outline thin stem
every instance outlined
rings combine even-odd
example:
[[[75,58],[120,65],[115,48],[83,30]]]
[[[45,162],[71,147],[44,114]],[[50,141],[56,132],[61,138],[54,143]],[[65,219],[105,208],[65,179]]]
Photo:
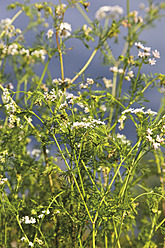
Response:
[[[12,24],[19,15],[23,13],[23,10],[19,10],[21,11],[18,11],[15,15],[11,20],[11,22],[5,27],[7,28]],[[6,30],[3,30],[0,36],[0,40],[6,32]]]
[[[95,48],[95,49],[88,60],[84,66],[76,75],[71,81],[72,84],[83,72],[84,72],[91,62],[95,55],[98,50],[98,48]]]
[[[126,156],[121,160],[120,164],[119,164],[114,176],[113,177],[111,181],[111,182],[107,188],[107,190],[100,203],[95,215],[94,222],[96,222],[98,216],[99,210],[107,194],[109,193],[110,189],[111,188],[114,181],[116,177],[117,176],[120,169],[123,163],[132,152],[136,147],[137,146],[137,142],[132,148],[127,155],[128,156]]]
[[[61,74],[61,79],[64,80],[64,71],[63,60],[62,53],[59,42],[58,37],[58,32],[56,32],[56,38],[57,46],[59,54],[60,60]]]
[[[92,225],[93,231],[92,229],[92,233],[93,247],[91,248],[95,248],[96,247],[95,244],[95,234],[96,236],[95,231],[95,222],[93,222]]]
[[[43,80],[45,75],[48,68],[49,63],[51,58],[48,58],[48,59],[44,67],[44,69],[41,76],[36,89],[40,88],[40,86]]]
[[[47,154],[46,150],[46,146],[45,145],[43,146],[43,150],[45,161],[46,167],[49,168],[49,163]],[[49,174],[49,181],[52,192],[53,194],[55,192],[53,184],[53,181],[50,172]]]

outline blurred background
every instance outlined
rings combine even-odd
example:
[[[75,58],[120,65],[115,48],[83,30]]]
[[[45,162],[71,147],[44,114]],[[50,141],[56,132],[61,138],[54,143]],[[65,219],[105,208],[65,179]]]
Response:
[[[155,66],[147,65],[143,67],[142,71],[146,73],[165,73],[164,64],[165,66],[165,24],[165,16],[159,21],[154,22],[156,26],[143,31],[140,36],[140,40],[146,41],[145,45],[151,47],[153,51],[156,49],[160,52],[160,59],[157,59],[157,62]],[[73,38],[66,41],[66,47],[71,49],[65,57],[64,55],[64,67],[65,77],[72,78],[74,77],[75,73],[79,71],[84,65],[92,53],[93,49],[86,49],[82,43],[78,39]],[[94,78],[101,77],[112,78],[112,74],[109,69],[109,66],[102,65],[100,58],[100,54],[98,52],[94,59],[86,71],[86,76]],[[107,5],[118,5],[124,8],[124,13],[126,16],[126,0],[89,0],[90,5],[87,14],[91,20],[94,20],[96,11],[102,6]],[[73,8],[67,10],[64,17],[64,21],[70,23],[72,27],[72,31],[75,31],[78,27],[82,27],[86,22],[77,9],[78,8]],[[156,86],[155,88],[148,90],[145,95],[150,101],[149,103],[145,103],[146,107],[150,108],[156,112],[159,108],[160,104],[163,93],[158,92]],[[137,10],[142,17],[144,16],[145,10],[148,6],[148,0],[130,0],[130,11]],[[7,11],[7,5],[17,1],[11,0],[1,0],[0,13],[0,19],[11,18],[13,17],[17,10],[13,10]],[[128,32],[124,28],[119,37],[119,41],[116,45],[112,43],[111,47],[113,54],[116,58],[120,55],[123,48],[124,42],[123,40],[124,32]],[[50,70],[52,74],[52,78],[56,78],[60,77],[60,67],[58,59],[52,61],[50,65]],[[28,18],[21,14],[14,23],[15,26],[21,28],[22,30],[27,26]],[[26,36],[27,45],[30,45],[33,41],[33,37],[29,32]],[[52,4],[59,4],[59,0],[52,0]],[[132,49],[133,55],[137,55],[137,49]],[[163,0],[156,0],[153,4],[164,2]],[[144,4],[144,11],[139,8],[140,4]],[[30,3],[36,3],[41,1],[31,0]],[[94,48],[96,44],[91,42],[90,41],[90,45]],[[126,90],[128,88],[129,82],[125,82],[126,86]],[[49,28],[53,28],[52,23],[49,23]],[[67,3],[67,1],[63,0],[62,3]],[[24,1],[19,0],[18,2],[23,3]],[[40,67],[37,72],[40,73]]]

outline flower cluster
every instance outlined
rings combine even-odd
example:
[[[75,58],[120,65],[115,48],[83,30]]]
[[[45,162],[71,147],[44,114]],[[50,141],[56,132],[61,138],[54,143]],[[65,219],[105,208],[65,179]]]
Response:
[[[79,86],[80,89],[84,89],[89,87],[87,86],[94,84],[94,80],[91,78],[87,78],[86,83],[85,84],[81,83]]]
[[[45,49],[35,50],[32,51],[32,52],[28,49],[26,49],[23,47],[18,46],[18,44],[14,42],[13,43],[9,45],[5,45],[2,43],[0,44],[0,48],[2,55],[3,58],[6,55],[10,55],[12,56],[17,55],[26,56],[27,58],[40,59],[43,61],[45,60],[46,56],[47,53]]]
[[[117,140],[118,138],[122,144],[129,145],[130,147],[131,143],[129,139],[128,141],[126,137],[124,134],[117,133],[116,136]],[[116,139],[114,138],[113,138],[114,140]]]
[[[38,218],[42,219],[44,215],[46,215],[50,214],[50,211],[48,209],[46,212],[44,209],[40,215],[38,215]]]
[[[71,35],[71,30],[72,32],[71,25],[69,23],[65,22],[63,23],[61,23],[59,29],[59,36],[62,38],[66,38]]]
[[[117,5],[113,6],[103,6],[98,9],[95,15],[95,18],[98,20],[105,19],[103,18],[115,19],[119,18],[120,15],[122,15],[124,11],[123,8]]]
[[[122,68],[119,68],[115,66],[114,67],[110,67],[110,71],[112,71],[114,73],[125,74],[125,77],[124,78],[128,81],[130,81],[132,77],[133,79],[134,75],[134,74],[132,70],[131,70],[126,73]]]
[[[87,118],[83,118],[81,122],[78,121],[74,122],[73,123],[71,127],[71,129],[78,128],[86,128],[84,129],[91,128],[95,128],[97,126],[101,125],[105,125],[105,122],[100,121],[100,119],[96,120],[97,119],[92,119],[92,117],[90,116]]]
[[[20,220],[21,224],[23,222],[26,224],[35,224],[36,223],[36,219],[34,217],[30,217],[29,219],[29,216],[25,216],[21,218],[23,219]]]
[[[9,122],[9,127],[12,128],[16,125],[19,126],[20,124],[20,118],[15,115],[16,112],[18,107],[14,100],[10,97],[10,94],[7,88],[4,88],[3,91],[3,102],[5,103],[5,107],[9,116],[8,120]]]
[[[57,5],[55,10],[55,14],[58,16],[61,16],[63,13],[66,7],[66,4],[59,4],[61,5]]]
[[[52,38],[54,33],[53,29],[49,29],[46,34],[46,35],[48,39]]]
[[[162,131],[160,135],[156,134],[156,135],[152,132],[154,132],[154,129],[150,129],[149,127],[146,131],[147,132],[147,136],[146,137],[149,142],[151,142],[152,145],[155,150],[159,148],[161,144],[164,144],[165,140],[164,136],[163,138],[163,133],[165,133],[165,125],[163,126],[161,131]]]
[[[141,107],[143,108],[135,108],[137,109],[131,108],[127,109],[122,112],[122,114],[118,120],[118,121],[120,124],[118,128],[119,128],[119,130],[125,129],[124,128],[124,120],[126,120],[127,116],[126,118],[126,114],[134,114],[138,115],[138,114],[153,116],[157,115],[157,112],[153,111],[150,109],[149,109],[145,111],[144,110],[145,107]]]
[[[3,29],[5,32],[4,34],[9,38],[13,38],[11,37],[18,35],[16,34],[20,34],[22,33],[21,29],[13,27],[15,26],[10,24],[12,23],[12,20],[10,18],[5,18],[7,19],[2,19],[0,23],[0,28],[1,32]]]
[[[20,240],[23,242],[27,242],[27,238],[26,237],[22,237]],[[31,247],[35,246],[34,245],[31,241],[27,244]]]
[[[0,181],[0,185],[2,185],[7,182],[8,179],[6,178],[1,178]]]
[[[135,42],[135,46],[139,49],[138,56],[139,57],[144,59],[148,59],[148,63],[151,65],[155,65],[156,63],[156,59],[154,58],[160,58],[160,54],[158,50],[156,50],[152,51],[152,55],[151,52],[151,47],[145,47],[142,43],[138,42]]]

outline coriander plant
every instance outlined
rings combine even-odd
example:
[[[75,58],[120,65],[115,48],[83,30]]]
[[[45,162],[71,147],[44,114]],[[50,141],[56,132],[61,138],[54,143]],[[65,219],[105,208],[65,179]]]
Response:
[[[152,73],[152,69],[160,57],[160,52],[140,39],[140,34],[148,27],[152,28],[155,22],[164,16],[165,2],[154,4],[154,0],[148,0],[148,5],[140,4],[140,12],[130,9],[130,0],[125,0],[126,12],[119,6],[103,6],[97,11],[93,20],[89,19],[90,3],[85,0],[56,1],[31,3],[28,1],[19,1],[9,5],[7,9],[16,11],[12,19],[8,18],[0,20],[0,85],[1,99],[0,108],[1,112],[0,121],[0,228],[0,247],[30,247],[83,248],[87,247],[98,248],[123,248],[136,247],[148,248],[165,247],[165,175],[165,160],[164,156],[165,140],[165,75],[160,73]],[[69,46],[71,40],[78,39],[86,49],[90,49],[91,54],[82,65],[78,72],[72,71],[70,78],[65,73],[65,68],[69,68],[69,63],[64,63],[67,55],[72,53],[73,48]],[[146,107],[146,98],[145,93],[155,86],[163,95],[158,113]],[[95,78],[86,72],[98,53],[102,64],[109,69],[109,79],[101,75]],[[84,19],[84,24],[73,31],[71,24],[67,22],[66,14],[71,10],[78,12]],[[27,21],[24,30],[14,25],[19,16],[23,16]],[[115,56],[113,49],[114,43],[123,48],[120,56]],[[133,127],[132,140],[127,139],[129,125]],[[144,73],[143,67],[150,69],[150,74]],[[31,44],[27,41],[29,36],[33,37]],[[60,70],[54,64],[59,64]]]

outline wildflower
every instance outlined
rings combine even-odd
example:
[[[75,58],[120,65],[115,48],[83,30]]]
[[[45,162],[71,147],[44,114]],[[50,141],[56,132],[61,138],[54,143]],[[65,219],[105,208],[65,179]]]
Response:
[[[144,48],[143,44],[139,42],[135,42],[135,47],[136,45],[138,49],[144,49]]]
[[[155,65],[156,64],[156,60],[153,58],[154,59],[149,58],[149,60],[148,60],[150,65]]]
[[[70,36],[70,32],[72,31],[71,26],[69,23],[65,22],[63,23],[61,23],[59,29],[59,36],[62,38],[68,38],[66,37]]]
[[[66,9],[66,4],[61,4],[57,6],[55,11],[56,15],[60,16],[61,14],[62,16],[62,12],[63,14],[65,7]]]
[[[113,86],[112,84],[112,80],[110,79],[106,79],[108,78],[103,77],[103,81],[105,85],[106,88],[109,88]]]
[[[123,74],[124,72],[125,71],[121,68],[119,69],[118,70],[119,74]]]
[[[27,238],[23,237],[20,239],[22,242],[26,241],[26,239]]]
[[[91,78],[87,78],[87,84],[94,84],[94,80]]]
[[[119,18],[119,16],[123,14],[124,10],[120,6],[116,5],[114,6],[103,6],[98,9],[95,15],[95,17],[98,21],[99,20],[106,18],[115,19]]]
[[[67,107],[68,105],[66,101],[58,107],[60,108],[58,109],[62,109]]]
[[[16,43],[12,43],[14,44],[9,45],[7,49],[8,56],[9,55],[13,55],[13,56],[18,54],[19,53],[18,50],[18,45]]]
[[[32,242],[29,242],[29,246],[33,247],[34,246]]]
[[[129,71],[125,77],[126,80],[128,81],[132,80],[130,79],[134,77],[134,75],[133,71]]]
[[[138,56],[142,58],[149,57],[151,54],[148,52],[139,51],[138,54]]]
[[[87,107],[85,107],[84,111],[85,113],[89,113],[89,108]]]
[[[149,127],[146,131],[148,135],[152,135],[152,131]]]
[[[91,27],[87,27],[87,25],[85,23],[83,26],[83,30],[86,36],[90,35],[89,34],[92,30],[92,28]]]
[[[1,185],[7,182],[8,179],[7,178],[3,178],[1,179],[0,180],[0,185]]]
[[[136,114],[139,113],[143,113],[144,115],[144,111],[142,110],[146,107],[141,107],[143,108],[138,108],[133,110],[132,113]]]
[[[38,149],[33,149],[31,153],[33,157],[34,156],[39,157],[41,153],[42,152]]]
[[[154,116],[157,115],[157,112],[150,110],[152,109],[147,109],[149,110],[145,111],[145,114],[152,115]]]
[[[122,115],[118,120],[118,121],[120,124],[118,128],[119,128],[119,130],[125,129],[124,128],[124,121],[127,117],[124,115]]]
[[[39,50],[34,50],[31,54],[31,55],[36,57],[37,58],[41,58],[44,62],[45,59],[46,51],[43,49]]]
[[[126,114],[127,113],[131,113],[135,110],[132,108],[128,108],[130,109],[127,109],[123,111],[122,110],[122,115]]]
[[[46,35],[48,39],[52,38],[52,37],[54,33],[53,29],[49,29],[46,34]]]
[[[156,58],[160,58],[160,52],[156,50],[154,51],[152,51],[153,56]]]
[[[163,143],[164,141],[163,137],[162,139],[159,135],[157,135],[156,140],[158,143]]]
[[[8,88],[9,89],[11,90],[14,89],[14,87],[12,83],[10,82],[9,81]]]
[[[118,73],[118,68],[114,66],[115,67],[110,67],[110,71],[115,72],[113,73]]]
[[[104,104],[100,106],[100,109],[105,112],[106,110],[106,106]]]
[[[146,138],[151,142],[153,142],[154,141],[152,137],[150,136],[152,135],[147,135]]]
[[[161,143],[153,142],[153,147],[155,150],[159,148],[160,144]]]
[[[151,51],[151,47],[145,47],[143,48],[145,52],[150,52]]]
[[[32,224],[36,223],[36,219],[32,217],[30,219],[29,216],[26,216],[24,217],[20,220],[20,222],[24,222],[26,224]]]
[[[29,57],[30,53],[28,49],[22,48],[19,53],[21,54],[19,55],[27,55],[25,56]]]

